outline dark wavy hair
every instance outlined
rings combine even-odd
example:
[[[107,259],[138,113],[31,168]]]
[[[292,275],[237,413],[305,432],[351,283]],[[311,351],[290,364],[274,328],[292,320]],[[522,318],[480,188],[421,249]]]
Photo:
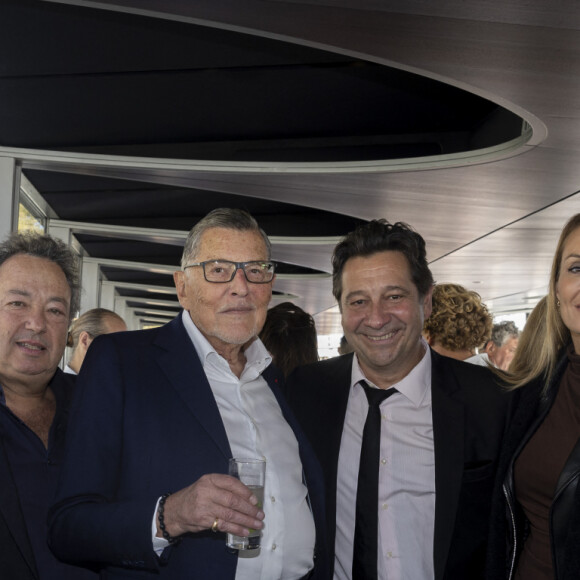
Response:
[[[291,302],[283,302],[268,310],[266,320],[263,328],[259,335],[260,338],[272,356],[274,364],[287,376],[295,367],[318,361],[317,338],[315,323],[312,316]]]
[[[434,283],[432,274],[428,266],[424,239],[408,225],[402,222],[390,223],[384,219],[377,219],[362,225],[346,235],[335,248],[332,258],[333,274],[333,294],[340,306],[342,291],[342,272],[347,261],[354,257],[367,257],[379,252],[390,251],[397,251],[402,253],[408,261],[412,280],[416,287],[421,298],[425,296]]]

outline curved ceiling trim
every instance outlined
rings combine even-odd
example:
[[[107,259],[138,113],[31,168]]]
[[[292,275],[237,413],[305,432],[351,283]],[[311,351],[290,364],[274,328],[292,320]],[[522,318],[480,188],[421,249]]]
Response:
[[[296,162],[292,163],[276,162],[240,162],[149,158],[49,151],[30,149],[0,147],[0,156],[15,158],[24,168],[67,172],[90,173],[90,169],[100,169],[99,175],[108,175],[106,169],[123,169],[135,171],[136,175],[126,178],[139,179],[146,179],[148,172],[156,173],[163,172],[221,173],[266,174],[324,174],[406,172],[469,166],[497,161],[521,154],[531,149],[530,140],[533,130],[529,125],[519,137],[496,146],[478,150],[444,155],[402,159],[346,162]]]

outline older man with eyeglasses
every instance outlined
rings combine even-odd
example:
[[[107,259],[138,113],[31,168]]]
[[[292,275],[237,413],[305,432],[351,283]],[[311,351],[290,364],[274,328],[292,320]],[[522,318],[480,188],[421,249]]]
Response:
[[[51,547],[59,558],[105,571],[108,578],[141,578],[245,580],[327,579],[329,573],[323,529],[323,495],[320,468],[278,390],[283,379],[257,335],[264,323],[275,274],[268,238],[249,214],[240,210],[222,209],[212,211],[192,229],[186,242],[180,270],[174,274],[177,293],[184,310],[175,320],[158,329],[97,337],[79,375],[78,394],[70,425],[70,439],[60,489],[51,517]],[[265,505],[261,505],[250,489],[226,473],[229,457],[266,458]],[[225,533],[247,536],[256,528],[262,531],[261,549],[248,555],[226,550]]]

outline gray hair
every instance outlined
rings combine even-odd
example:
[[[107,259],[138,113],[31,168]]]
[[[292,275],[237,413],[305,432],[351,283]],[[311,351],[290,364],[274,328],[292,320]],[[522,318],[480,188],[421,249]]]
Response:
[[[190,231],[186,240],[181,261],[181,267],[182,269],[196,257],[200,248],[202,235],[208,230],[214,228],[222,228],[243,231],[253,231],[259,234],[263,239],[266,246],[267,254],[267,259],[271,260],[271,244],[266,234],[259,226],[256,220],[247,212],[243,210],[230,208],[217,208],[209,213],[196,224]]]
[[[492,328],[491,341],[498,347],[503,346],[509,339],[514,338],[519,338],[520,332],[517,327],[513,321],[505,321],[500,323],[494,324]]]
[[[75,320],[71,324],[66,346],[76,348],[78,344],[80,335],[83,331],[88,333],[93,339],[102,334],[107,333],[106,323],[110,320],[117,320],[124,323],[123,318],[113,311],[103,308],[94,308],[85,312]]]
[[[69,315],[71,320],[79,309],[81,288],[77,258],[70,249],[62,240],[54,238],[48,235],[31,232],[12,232],[0,246],[0,266],[9,259],[20,254],[28,255],[39,258],[46,259],[57,264],[63,271],[71,292],[71,301]]]

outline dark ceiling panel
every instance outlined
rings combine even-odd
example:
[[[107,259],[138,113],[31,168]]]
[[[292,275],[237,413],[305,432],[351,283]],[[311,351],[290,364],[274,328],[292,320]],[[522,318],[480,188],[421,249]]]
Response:
[[[342,236],[363,221],[336,213],[297,206],[292,204],[216,192],[209,192],[184,188],[162,187],[144,183],[71,174],[30,170],[24,173],[60,218],[69,221],[79,221],[95,224],[116,225],[187,231],[202,217],[216,207],[232,207],[245,209],[254,215],[268,235],[281,236]]]
[[[141,299],[140,301],[141,303],[146,300],[159,300],[166,301],[176,298],[166,293],[141,291],[136,289],[119,286],[117,290],[118,294],[123,297],[130,297],[136,300]]]
[[[437,81],[367,61],[261,37],[140,16],[27,0],[0,4],[0,144],[6,146],[137,156],[216,160],[304,162],[353,161],[432,156],[496,145],[521,135],[521,119],[488,100]],[[503,122],[495,122],[499,113]]]
[[[161,305],[149,306],[149,308],[153,308],[157,311],[167,312],[169,314],[174,314],[176,310],[180,309],[179,304],[173,307]],[[142,301],[134,300],[127,300],[127,306],[131,308],[147,308],[147,305]]]
[[[284,66],[307,63],[320,64],[352,61],[349,57],[263,38],[257,43],[255,36],[171,21],[67,5],[53,4],[36,0],[3,0],[0,4],[0,46],[6,56],[0,63],[0,74],[4,77],[83,76],[136,72],[193,70],[198,69],[253,67],[257,64],[267,66]]]
[[[102,266],[101,270],[107,280],[114,282],[120,282],[138,284],[150,285],[158,287],[163,287],[171,289],[175,289],[172,274],[163,274],[148,272],[140,270],[132,270],[107,266]]]
[[[161,244],[110,237],[105,237],[81,234],[77,234],[77,239],[89,256],[94,258],[127,261],[150,264],[156,264],[172,266],[178,266],[181,258],[182,248],[174,245]]]

